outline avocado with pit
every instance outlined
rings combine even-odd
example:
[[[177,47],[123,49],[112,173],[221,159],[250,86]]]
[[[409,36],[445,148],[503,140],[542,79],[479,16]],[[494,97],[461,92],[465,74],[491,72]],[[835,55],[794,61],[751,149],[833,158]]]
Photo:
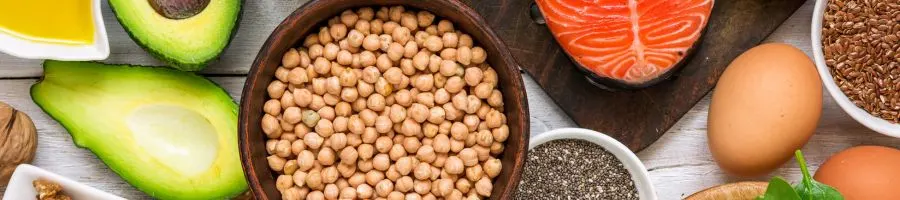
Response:
[[[237,28],[240,15],[242,0],[109,0],[109,4],[120,23],[135,42],[156,57],[176,69],[187,71],[197,71],[204,68],[221,54],[227,46]]]
[[[240,162],[237,133],[237,105],[223,89],[210,80],[198,75],[169,68],[125,65],[109,65],[93,62],[44,61],[44,77],[31,87],[31,96],[36,104],[65,128],[71,135],[76,146],[91,150],[112,170],[133,186],[157,199],[222,199],[234,197],[247,190],[247,185]]]

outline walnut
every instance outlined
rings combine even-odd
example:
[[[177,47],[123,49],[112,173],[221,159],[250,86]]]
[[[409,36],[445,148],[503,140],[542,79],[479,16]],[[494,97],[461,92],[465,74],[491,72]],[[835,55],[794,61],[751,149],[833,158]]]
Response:
[[[11,175],[17,165],[24,163],[30,163],[33,159],[35,155],[37,138],[36,135],[36,129],[31,119],[25,114],[0,101],[0,187],[7,185]]]
[[[39,179],[33,181],[33,185],[38,193],[37,199],[42,200],[70,200],[71,198],[63,194],[62,193],[63,188],[58,184],[54,182],[46,180]]]

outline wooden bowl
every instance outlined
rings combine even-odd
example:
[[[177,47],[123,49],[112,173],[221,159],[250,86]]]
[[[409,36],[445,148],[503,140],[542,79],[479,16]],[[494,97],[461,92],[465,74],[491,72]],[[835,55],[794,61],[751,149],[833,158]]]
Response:
[[[488,58],[487,62],[497,71],[500,83],[499,88],[503,94],[505,111],[510,131],[505,150],[500,156],[503,167],[501,173],[494,181],[491,199],[512,199],[522,173],[529,136],[529,116],[525,91],[517,64],[505,45],[474,10],[458,0],[423,1],[417,0],[392,0],[370,1],[348,0],[314,0],[304,5],[286,18],[273,32],[261,48],[249,72],[242,95],[239,120],[239,141],[242,164],[251,190],[255,198],[260,200],[281,199],[281,193],[275,189],[275,174],[268,166],[265,146],[266,138],[260,127],[263,105],[267,97],[266,87],[273,79],[276,68],[280,65],[283,54],[290,48],[298,46],[311,30],[315,31],[330,18],[347,9],[369,6],[388,5],[400,5],[421,10],[427,10],[439,17],[454,22],[455,27],[471,35],[476,43],[487,51]]]
[[[752,200],[761,195],[764,194],[767,188],[768,184],[767,182],[739,182],[733,183],[711,187],[695,193],[684,199],[686,200]]]

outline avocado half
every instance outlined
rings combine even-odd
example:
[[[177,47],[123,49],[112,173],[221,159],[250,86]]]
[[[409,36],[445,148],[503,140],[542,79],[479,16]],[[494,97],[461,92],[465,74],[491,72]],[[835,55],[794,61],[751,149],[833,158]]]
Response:
[[[239,159],[237,132],[237,105],[223,89],[211,81],[201,76],[168,68],[125,65],[109,65],[91,62],[44,61],[44,78],[31,87],[31,95],[35,103],[67,129],[77,146],[91,150],[116,173],[138,189],[158,199],[221,199],[234,197],[246,190],[247,185]]]
[[[197,71],[204,68],[221,54],[230,42],[234,32],[237,28],[240,15],[242,0],[109,0],[109,4],[118,20],[134,41],[156,57],[174,68],[185,71]]]

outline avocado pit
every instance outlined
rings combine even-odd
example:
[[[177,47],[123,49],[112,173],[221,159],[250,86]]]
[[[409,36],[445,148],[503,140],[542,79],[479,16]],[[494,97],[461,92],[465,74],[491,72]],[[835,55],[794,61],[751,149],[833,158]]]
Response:
[[[210,2],[210,0],[148,0],[150,4],[157,13],[167,18],[172,19],[182,19],[189,18],[198,14],[204,10]]]

